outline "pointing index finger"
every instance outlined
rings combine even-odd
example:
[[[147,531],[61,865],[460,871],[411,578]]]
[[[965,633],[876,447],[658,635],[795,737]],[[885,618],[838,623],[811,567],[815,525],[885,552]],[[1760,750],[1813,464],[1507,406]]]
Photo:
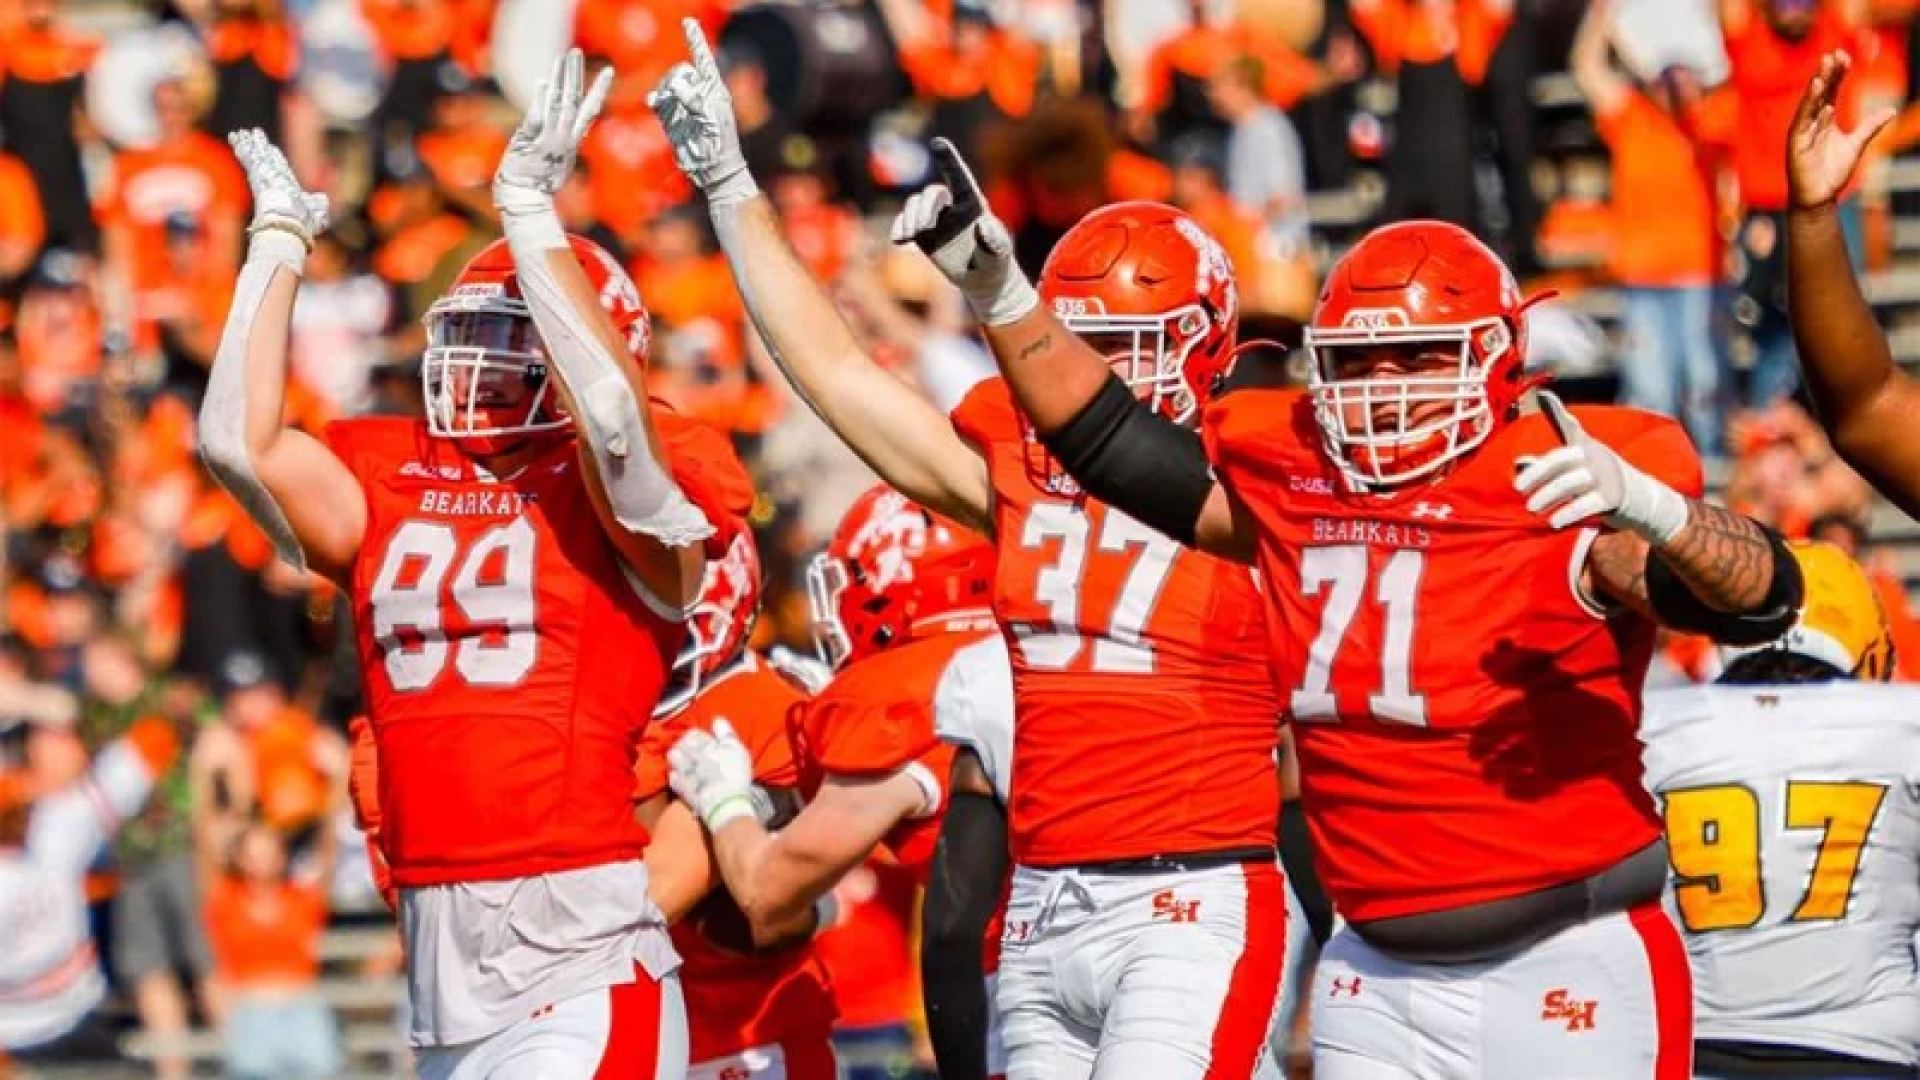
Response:
[[[969,167],[955,146],[945,137],[934,139],[930,145],[937,169],[943,182],[958,200],[977,192],[977,185]]]
[[[698,20],[688,16],[682,20],[683,32],[687,43],[688,51],[698,74],[704,78],[711,78],[717,81],[719,77],[718,66],[704,32]]]

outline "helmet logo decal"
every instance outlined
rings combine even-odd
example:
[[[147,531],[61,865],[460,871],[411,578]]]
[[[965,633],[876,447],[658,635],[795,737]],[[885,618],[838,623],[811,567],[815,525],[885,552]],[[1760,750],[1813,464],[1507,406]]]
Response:
[[[1225,301],[1220,317],[1223,322],[1232,322],[1237,310],[1237,285],[1230,260],[1218,241],[1187,216],[1179,215],[1174,218],[1175,229],[1194,247],[1197,258],[1195,291],[1204,296],[1211,292],[1217,280],[1221,285]]]
[[[875,591],[883,591],[894,585],[912,581],[914,577],[914,559],[925,544],[927,523],[924,516],[912,507],[903,495],[889,491],[877,501],[873,512],[851,540],[848,551],[857,558],[863,553],[872,552],[871,564],[874,576],[866,585]]]
[[[1343,328],[1372,330],[1407,327],[1411,324],[1406,312],[1399,308],[1356,308],[1347,312],[1340,323]]]

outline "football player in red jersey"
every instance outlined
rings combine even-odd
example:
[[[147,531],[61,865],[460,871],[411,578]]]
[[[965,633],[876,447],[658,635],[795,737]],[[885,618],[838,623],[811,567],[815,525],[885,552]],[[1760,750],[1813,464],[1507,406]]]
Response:
[[[303,192],[280,152],[256,131],[232,139],[254,191],[253,235],[200,417],[200,447],[211,469],[270,534],[283,558],[332,578],[351,597],[378,765],[381,846],[400,897],[417,1072],[426,1078],[681,1076],[688,1058],[675,955],[641,860],[648,836],[631,809],[636,748],[682,638],[682,609],[698,592],[709,541],[723,544],[746,507],[751,485],[732,463],[687,456],[687,422],[642,405],[647,318],[633,284],[603,250],[563,232],[551,202],[605,93],[604,80],[585,90],[578,50],[558,63],[502,159],[493,188],[507,238],[478,254],[427,317],[426,417],[353,419],[334,424],[323,443],[281,425],[289,319],[304,258],[326,218],[324,198]]]
[[[995,687],[969,679],[971,647],[990,640],[989,597],[993,550],[978,537],[880,485],[856,501],[807,575],[816,639],[835,676],[809,703],[788,713],[787,726],[807,806],[780,831],[770,832],[759,824],[751,803],[750,756],[730,723],[715,722],[712,733],[692,731],[680,737],[669,756],[673,789],[707,823],[722,879],[755,928],[789,925],[879,845],[923,877],[930,864],[944,809],[952,752],[935,735],[935,712],[963,692],[972,707],[993,707]]]
[[[992,629],[990,603],[993,551],[982,539],[881,485],[857,500],[808,574],[819,651],[837,673],[812,701],[789,712],[789,732],[807,806],[777,833],[761,826],[751,806],[752,754],[727,723],[681,736],[671,753],[673,789],[707,821],[719,869],[730,893],[754,924],[790,925],[878,847],[923,883],[928,881],[949,800],[954,750],[936,736],[962,713],[1012,713],[1003,649]]]
[[[906,495],[997,538],[993,610],[1009,649],[1017,710],[1008,824],[1014,871],[996,995],[1010,1078],[1250,1076],[1258,1066],[1273,1017],[1284,943],[1285,889],[1276,861],[1278,701],[1258,644],[1264,636],[1260,594],[1249,568],[1180,546],[1081,490],[1038,445],[998,379],[975,388],[948,418],[862,353],[823,289],[794,256],[740,157],[729,101],[696,27],[687,31],[695,63],[674,70],[652,97],[683,167],[702,189],[748,309],[790,382],[865,462]],[[1165,205],[1134,203],[1102,209],[1067,235],[1050,256],[1043,287],[1061,315],[1149,407],[1176,423],[1194,423],[1234,350],[1239,302],[1230,264],[1218,243],[1185,214]]]
[[[833,1080],[837,1069],[830,1041],[836,1013],[827,971],[808,941],[784,945],[757,938],[725,890],[718,887],[673,926],[673,939],[682,957],[681,977],[689,1016],[692,1077],[750,1077],[768,1080]],[[671,688],[661,702],[642,745],[635,792],[643,822],[656,822],[669,801],[667,753],[677,738],[689,730],[710,731],[715,721],[726,717],[749,753],[756,798],[764,799],[767,827],[784,827],[799,807],[798,777],[787,729],[788,713],[805,705],[807,692],[748,647],[761,596],[761,565],[751,533],[737,532],[724,556],[709,563],[701,595],[687,615],[688,639],[676,661]]]
[[[1011,260],[1007,237],[951,145],[934,144],[945,181],[910,198],[894,234],[918,243],[967,295],[1022,406],[1047,446],[1080,482],[1186,544],[1260,566],[1271,638],[1270,661],[1294,722],[1304,804],[1323,881],[1347,924],[1322,953],[1314,1019],[1315,1076],[1329,1080],[1540,1076],[1546,1062],[1576,1062],[1583,1077],[1684,1078],[1691,1068],[1687,957],[1659,902],[1668,866],[1658,821],[1641,782],[1638,697],[1660,624],[1755,641],[1777,633],[1799,606],[1800,579],[1778,538],[1753,521],[1700,501],[1699,459],[1672,419],[1618,408],[1568,409],[1548,392],[1524,412],[1525,307],[1509,270],[1478,240],[1452,225],[1414,221],[1375,229],[1333,267],[1306,333],[1309,390],[1240,389],[1207,405],[1200,439],[1151,415],[1044,303]]]

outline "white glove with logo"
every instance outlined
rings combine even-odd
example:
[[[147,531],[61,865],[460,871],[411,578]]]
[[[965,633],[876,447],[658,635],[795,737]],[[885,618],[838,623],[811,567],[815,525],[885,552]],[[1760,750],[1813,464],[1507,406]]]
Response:
[[[530,107],[514,133],[496,171],[493,187],[494,201],[508,230],[519,226],[537,234],[540,247],[551,249],[568,246],[552,200],[571,172],[581,144],[605,102],[614,72],[609,68],[602,71],[590,89],[583,94],[584,56],[576,47],[557,59],[548,77],[537,85]]]
[[[229,144],[245,172],[255,207],[248,232],[251,238],[249,257],[259,256],[300,269],[316,238],[329,224],[329,200],[325,194],[306,191],[295,176],[284,154],[257,128],[230,133]]]
[[[682,736],[669,751],[670,785],[675,794],[697,814],[710,832],[715,832],[734,819],[748,815],[764,820],[755,803],[751,756],[726,718],[715,719],[711,733],[695,729]]]
[[[928,186],[910,197],[892,224],[891,237],[895,244],[913,243],[926,253],[949,280],[960,288],[983,326],[1005,326],[1028,314],[1039,302],[1037,292],[1014,260],[1012,240],[1004,224],[991,212],[969,167],[949,140],[936,137],[930,148],[943,182]]]
[[[1686,524],[1690,514],[1685,496],[1632,466],[1610,448],[1587,435],[1554,392],[1539,392],[1541,410],[1564,445],[1538,457],[1524,460],[1513,486],[1526,497],[1528,511],[1546,515],[1554,529],[1565,529],[1599,515],[1609,527],[1633,533],[1657,545],[1670,541]]]
[[[704,194],[712,211],[742,203],[758,193],[757,185],[747,167],[741,147],[731,96],[698,20],[685,18],[682,25],[691,62],[676,64],[647,98],[673,146],[678,167]]]

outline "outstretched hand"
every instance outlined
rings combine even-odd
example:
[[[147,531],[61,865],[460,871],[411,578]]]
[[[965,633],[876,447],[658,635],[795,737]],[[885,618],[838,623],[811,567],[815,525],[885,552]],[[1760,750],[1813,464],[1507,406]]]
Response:
[[[504,211],[510,203],[549,200],[565,182],[574,165],[581,144],[603,106],[611,85],[612,69],[603,70],[590,88],[584,89],[584,56],[576,47],[557,59],[547,78],[538,84],[529,108],[512,137],[495,173],[494,190],[496,202]]]
[[[1894,108],[1883,108],[1857,122],[1851,130],[1842,130],[1837,118],[1839,95],[1853,64],[1850,55],[1843,50],[1826,53],[1801,99],[1790,126],[1787,153],[1790,208],[1812,209],[1833,204],[1845,189],[1870,143],[1898,113]]]
[[[329,199],[324,193],[305,191],[282,152],[260,129],[246,129],[229,134],[229,143],[245,173],[253,200],[254,211],[249,231],[274,230],[285,232],[299,238],[310,252],[316,236],[325,231],[329,222]]]
[[[687,18],[681,23],[690,60],[675,65],[647,98],[673,147],[677,166],[702,192],[715,210],[750,199],[758,190],[744,160],[731,95],[698,20]]]
[[[1039,300],[1013,258],[1013,242],[1005,225],[992,213],[971,170],[954,145],[944,138],[935,138],[930,147],[941,180],[910,196],[893,222],[890,236],[895,244],[913,243],[925,252],[946,277],[961,289],[981,322],[989,327],[1009,324],[1027,313]]]
[[[1524,460],[1513,487],[1525,497],[1528,511],[1546,517],[1553,529],[1560,530],[1600,520],[1609,527],[1635,533],[1655,543],[1664,543],[1685,526],[1689,515],[1685,499],[1672,489],[1635,468],[1610,447],[1589,435],[1553,391],[1541,391],[1537,397],[1545,419],[1562,445],[1542,455]]]

